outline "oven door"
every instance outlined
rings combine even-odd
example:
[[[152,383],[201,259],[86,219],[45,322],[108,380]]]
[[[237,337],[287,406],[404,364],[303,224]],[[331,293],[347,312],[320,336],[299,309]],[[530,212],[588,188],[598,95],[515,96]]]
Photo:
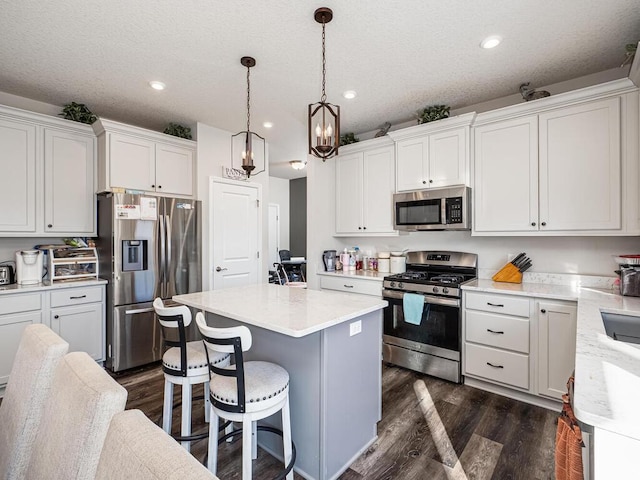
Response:
[[[461,320],[459,299],[424,295],[425,303],[420,324],[416,325],[405,321],[403,310],[403,292],[394,291],[385,289],[382,297],[389,302],[389,306],[385,308],[384,313],[383,342],[388,344],[460,362],[460,329]]]

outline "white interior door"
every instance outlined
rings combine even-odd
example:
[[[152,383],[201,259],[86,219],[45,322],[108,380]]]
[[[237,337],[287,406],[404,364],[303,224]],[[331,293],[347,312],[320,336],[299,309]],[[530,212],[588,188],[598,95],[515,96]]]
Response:
[[[259,270],[260,228],[259,192],[257,187],[247,184],[240,184],[213,180],[211,197],[212,204],[210,224],[212,230],[210,234],[212,254],[212,262],[210,266],[211,284],[214,290],[230,287],[257,283]]]
[[[268,256],[268,270],[274,270],[274,263],[280,262],[279,261],[280,229],[280,206],[277,204],[268,204],[268,249],[269,247]]]

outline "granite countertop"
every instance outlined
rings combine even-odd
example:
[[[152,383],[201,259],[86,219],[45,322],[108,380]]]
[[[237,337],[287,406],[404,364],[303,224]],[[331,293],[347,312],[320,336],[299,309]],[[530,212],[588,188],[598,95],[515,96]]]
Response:
[[[43,291],[57,289],[93,286],[107,284],[107,280],[99,279],[92,279],[88,280],[82,280],[63,282],[57,282],[53,283],[47,280],[37,284],[25,285],[13,284],[0,286],[0,295],[23,293]]]
[[[385,300],[371,296],[313,290],[269,284],[258,284],[175,296],[173,300],[201,310],[237,320],[241,322],[293,337],[302,337],[383,308],[389,303]]]
[[[640,409],[637,405],[640,394],[640,347],[614,340],[606,335],[601,315],[602,312],[618,313],[640,317],[640,297],[625,297],[613,290],[574,286],[533,283],[511,284],[500,283],[489,280],[476,280],[462,286],[463,290],[577,301],[577,329],[575,371],[574,412],[577,418],[584,423],[640,440]]]
[[[322,275],[327,276],[345,278],[347,277],[352,278],[356,278],[365,280],[369,280],[382,282],[385,277],[392,274],[388,272],[381,272],[370,270],[357,270],[347,272],[341,271],[331,272],[321,271],[317,272],[318,275]]]

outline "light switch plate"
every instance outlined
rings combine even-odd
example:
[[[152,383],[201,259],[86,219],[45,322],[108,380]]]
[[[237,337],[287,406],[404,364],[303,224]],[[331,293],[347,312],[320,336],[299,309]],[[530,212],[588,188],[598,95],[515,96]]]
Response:
[[[362,325],[361,320],[357,320],[359,321],[352,322],[350,325],[350,336],[353,336],[362,332]]]

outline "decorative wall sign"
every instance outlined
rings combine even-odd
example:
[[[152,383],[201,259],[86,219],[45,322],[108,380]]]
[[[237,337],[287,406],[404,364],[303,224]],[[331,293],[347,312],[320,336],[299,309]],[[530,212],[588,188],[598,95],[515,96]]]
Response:
[[[243,170],[226,166],[222,166],[222,177],[235,180],[248,180],[247,172]]]

